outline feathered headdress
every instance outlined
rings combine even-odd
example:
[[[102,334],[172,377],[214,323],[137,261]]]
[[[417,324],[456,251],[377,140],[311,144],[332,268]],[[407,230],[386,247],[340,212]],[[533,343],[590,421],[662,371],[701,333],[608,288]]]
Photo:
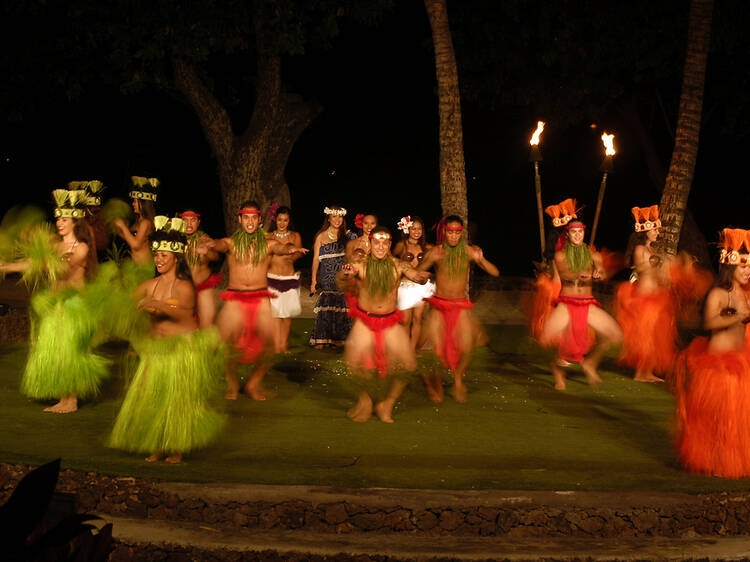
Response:
[[[720,253],[720,263],[728,265],[750,265],[750,231],[742,229],[735,229],[725,228],[722,232],[722,239],[723,247]]]
[[[98,180],[90,180],[88,181],[72,181],[68,183],[68,189],[73,190],[85,190],[86,196],[84,203],[87,206],[100,206],[102,203],[101,196],[104,186],[102,182]]]
[[[635,220],[634,228],[636,232],[646,232],[661,227],[662,225],[659,215],[659,209],[658,205],[653,205],[649,207],[633,207],[631,211]]]
[[[156,188],[158,187],[160,182],[157,178],[149,178],[137,176],[132,176],[131,179],[134,189],[130,191],[129,196],[134,199],[139,199],[156,202],[157,198]]]
[[[545,209],[545,213],[551,217],[553,226],[558,227],[565,226],[573,219],[577,218],[576,201],[577,200],[569,198],[556,205],[550,205]]]
[[[56,205],[54,212],[55,219],[61,217],[66,218],[81,219],[85,217],[85,202],[87,197],[85,189],[75,189],[71,190],[65,189],[57,189],[52,192]]]
[[[171,218],[162,215],[154,216],[154,225],[155,229],[150,238],[152,252],[165,251],[177,253],[184,253],[187,242],[187,238],[185,232],[185,224],[184,220],[178,217]]]

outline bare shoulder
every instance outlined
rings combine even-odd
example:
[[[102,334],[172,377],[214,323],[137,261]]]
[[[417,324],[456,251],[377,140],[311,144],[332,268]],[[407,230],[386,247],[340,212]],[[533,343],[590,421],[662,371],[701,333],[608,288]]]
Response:
[[[177,282],[175,284],[175,291],[180,298],[190,298],[195,294],[195,290],[194,286],[192,282],[184,279],[177,279]]]
[[[292,232],[291,237],[292,239],[291,243],[298,247],[302,247],[302,238],[299,232]]]

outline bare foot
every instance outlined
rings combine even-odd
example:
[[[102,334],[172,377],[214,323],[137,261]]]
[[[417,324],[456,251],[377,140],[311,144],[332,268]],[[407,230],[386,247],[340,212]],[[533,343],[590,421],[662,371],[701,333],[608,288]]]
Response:
[[[581,362],[581,366],[584,373],[590,386],[595,389],[603,382],[596,370],[593,366],[588,363],[586,359]]]
[[[444,391],[441,379],[438,377],[431,377],[425,376],[424,380],[428,395],[429,399],[433,402],[438,403],[442,403],[444,396]]]
[[[389,400],[384,400],[384,401],[377,403],[374,408],[376,414],[381,421],[387,423],[395,423],[391,416],[394,403]]]
[[[238,398],[238,391],[234,390],[230,390],[225,393],[224,398],[228,400],[237,400]]]
[[[161,453],[155,453],[145,459],[145,461],[151,463],[159,461],[163,459],[165,454]]]
[[[78,407],[77,403],[77,399],[62,399],[56,404],[50,407],[44,409],[45,412],[58,413],[62,414],[65,413],[69,413],[77,411]]]
[[[556,362],[559,367],[567,368],[572,366],[572,363],[566,360],[561,358],[556,358]]]
[[[318,345],[314,345],[313,347],[318,350],[322,350],[326,347],[325,346],[324,344],[316,344]]]
[[[454,385],[451,391],[451,394],[456,401],[460,403],[467,403],[467,390],[465,385],[461,384],[462,385]]]
[[[177,464],[181,462],[183,457],[182,453],[174,453],[172,454],[171,454],[165,458],[165,462],[172,464]]]
[[[373,410],[372,401],[365,401],[359,400],[356,405],[347,411],[347,417],[353,421],[358,422],[366,422],[371,418]]]
[[[643,373],[637,372],[633,380],[638,382],[655,383],[663,383],[665,380],[656,376],[652,373]]]
[[[557,365],[552,365],[552,372],[554,380],[554,386],[555,390],[562,391],[566,390],[566,384],[565,380],[566,376],[565,371]]]

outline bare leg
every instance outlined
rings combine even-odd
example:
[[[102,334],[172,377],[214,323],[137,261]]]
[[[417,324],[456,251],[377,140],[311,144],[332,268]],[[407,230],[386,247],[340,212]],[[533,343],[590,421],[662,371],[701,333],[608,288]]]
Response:
[[[164,454],[163,452],[159,452],[151,455],[145,459],[145,461],[151,463],[159,461],[163,459],[164,458]]]
[[[225,374],[228,390],[225,394],[225,399],[232,400],[236,400],[238,396],[240,384],[237,374],[237,363],[231,361],[227,363]]]
[[[78,407],[77,396],[73,394],[62,397],[59,402],[52,406],[44,409],[45,412],[58,413],[71,413],[77,411]]]
[[[265,400],[273,398],[274,394],[263,387],[262,383],[265,375],[271,366],[271,362],[268,360],[261,360],[256,366],[244,387],[244,391],[248,396],[254,400]]]
[[[588,323],[595,331],[600,342],[592,353],[581,362],[581,366],[589,384],[593,387],[597,387],[602,381],[598,374],[597,369],[606,349],[612,345],[622,341],[622,330],[615,320],[607,313],[603,310],[595,306],[589,306]]]
[[[410,334],[410,339],[413,349],[416,350],[420,339],[422,328],[422,322],[424,313],[425,305],[421,304],[416,306],[413,310],[412,320]]]
[[[371,418],[373,410],[373,403],[371,397],[364,391],[360,391],[358,401],[352,408],[347,411],[347,415],[352,421],[359,422],[365,422]]]
[[[423,379],[425,383],[430,400],[437,403],[442,403],[444,396],[444,391],[442,382],[442,378],[439,373],[436,366],[430,374],[423,374]]]
[[[467,390],[463,380],[466,371],[471,361],[470,355],[464,354],[461,358],[454,374],[454,385],[451,394],[457,402],[464,403],[467,401]]]
[[[393,423],[394,421],[391,416],[396,401],[403,391],[406,386],[406,382],[394,378],[391,388],[386,399],[376,404],[374,409],[376,414],[380,420],[386,423]]]
[[[292,318],[281,318],[281,332],[280,336],[281,346],[280,353],[288,353],[288,342],[292,324]]]
[[[554,388],[557,390],[562,391],[566,390],[566,384],[565,380],[566,376],[564,369],[560,366],[558,362],[552,362],[551,366],[551,370],[553,375],[554,383]]]
[[[203,328],[213,325],[216,318],[216,312],[215,289],[205,289],[197,295],[197,310],[200,327]]]

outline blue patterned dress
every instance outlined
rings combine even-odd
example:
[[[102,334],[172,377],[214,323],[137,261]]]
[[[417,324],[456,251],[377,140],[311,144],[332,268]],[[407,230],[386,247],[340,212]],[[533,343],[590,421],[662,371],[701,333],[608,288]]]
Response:
[[[319,265],[317,273],[317,283],[316,287],[319,292],[319,297],[314,310],[316,318],[310,340],[311,345],[333,344],[338,345],[342,344],[348,335],[352,325],[344,295],[338,288],[335,277],[337,273],[345,263],[345,247],[337,241],[321,245],[319,252]],[[357,238],[355,234],[347,231],[346,236],[347,241]]]

